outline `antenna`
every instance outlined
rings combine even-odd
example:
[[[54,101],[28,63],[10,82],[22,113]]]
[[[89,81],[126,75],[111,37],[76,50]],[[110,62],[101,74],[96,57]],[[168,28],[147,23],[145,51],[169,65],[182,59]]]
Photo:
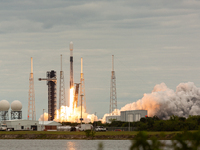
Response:
[[[82,57],[81,58],[81,73],[83,73],[83,68]]]
[[[61,72],[62,70],[62,53],[61,55]]]
[[[31,56],[31,73],[33,73],[33,58]]]
[[[114,71],[114,55],[112,55],[112,71]]]

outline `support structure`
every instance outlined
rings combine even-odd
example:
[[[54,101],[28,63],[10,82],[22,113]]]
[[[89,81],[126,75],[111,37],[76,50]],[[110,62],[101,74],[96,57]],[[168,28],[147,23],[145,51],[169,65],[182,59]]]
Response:
[[[60,110],[61,106],[66,106],[65,91],[64,76],[64,72],[62,70],[62,54],[61,56],[61,65],[60,78],[60,82],[59,97],[59,108]]]
[[[11,120],[20,119],[22,119],[22,111],[11,111]]]
[[[111,79],[110,94],[110,108],[109,113],[112,115],[119,115],[115,113],[114,110],[118,109],[117,108],[117,99],[116,84],[116,80],[114,68],[114,55],[112,55],[112,64]]]
[[[8,111],[0,111],[0,121],[5,120],[9,120],[9,116]]]
[[[64,72],[62,70],[62,54],[61,57],[61,66],[60,77],[60,81],[59,96],[59,109],[60,111],[59,114],[61,120],[61,106],[66,106],[65,91],[64,76]]]
[[[28,114],[27,119],[30,120],[36,120],[36,116],[35,105],[35,97],[34,84],[33,69],[33,60],[31,56],[31,71],[29,79],[29,93],[28,108]]]
[[[48,89],[48,121],[53,121],[55,117],[56,113],[57,103],[57,88],[56,90],[57,84],[56,71],[52,70],[50,73],[48,70],[47,74],[47,78],[39,78],[38,80],[40,81],[45,80],[47,81]]]
[[[85,89],[85,83],[84,79],[83,66],[83,60],[81,57],[81,67],[80,82],[80,97],[82,94],[82,105],[84,108],[84,112],[86,112],[86,104]],[[80,101],[79,104],[80,106]],[[80,99],[81,101],[81,98]]]

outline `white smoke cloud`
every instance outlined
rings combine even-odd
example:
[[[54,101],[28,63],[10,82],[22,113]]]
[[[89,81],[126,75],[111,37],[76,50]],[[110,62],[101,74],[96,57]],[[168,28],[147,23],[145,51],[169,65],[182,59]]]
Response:
[[[157,84],[152,91],[152,92],[147,94],[145,93],[143,97],[137,101],[129,104],[127,104],[119,110],[114,110],[114,115],[119,115],[120,111],[133,110],[139,110],[143,109],[148,111],[148,115],[149,117],[153,117],[155,115],[159,117],[161,119],[168,119],[173,115],[184,117],[188,117],[190,115],[200,115],[200,88],[198,88],[191,82],[187,82],[189,83],[181,83],[176,87],[176,91],[173,90],[168,88],[165,83]],[[83,111],[83,117],[85,122],[92,122],[99,119],[93,114],[87,114],[87,113]],[[80,118],[80,109],[81,108],[77,107],[75,112],[77,113],[73,114],[70,119],[69,117],[66,121],[75,121],[74,117],[75,118]],[[106,120],[106,116],[110,116],[112,114],[105,114],[101,121],[102,121],[104,124]],[[48,115],[46,112],[44,115],[44,121],[48,120]],[[39,121],[43,121],[43,115],[41,115]],[[54,119],[56,120],[54,121],[60,121],[58,120]]]
[[[48,113],[45,112],[45,113],[40,116],[39,121],[48,121]]]
[[[116,109],[111,113],[104,114],[103,118],[99,120],[103,123],[106,123],[106,117],[109,116],[116,115],[120,115],[120,110],[118,109]]]
[[[171,115],[175,115],[184,117],[188,117],[190,115],[200,115],[200,88],[198,88],[191,82],[187,82],[189,83],[181,83],[176,87],[176,91],[170,89],[163,83],[155,85],[155,86],[152,92],[147,94],[144,94],[143,98],[138,100],[138,101],[128,104],[123,107],[122,107],[120,111],[131,110],[139,110],[141,109],[148,110],[148,116],[152,117],[155,115],[159,117],[161,119],[169,119]],[[108,114],[103,115],[107,117]]]

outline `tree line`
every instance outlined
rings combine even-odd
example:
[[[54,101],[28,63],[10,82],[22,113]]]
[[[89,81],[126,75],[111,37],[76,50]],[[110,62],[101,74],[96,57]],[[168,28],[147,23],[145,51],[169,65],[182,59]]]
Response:
[[[200,116],[189,116],[188,118],[175,116],[171,116],[169,120],[162,120],[157,117],[158,116],[152,116],[154,117],[149,117],[141,118],[140,121],[136,122],[123,122],[121,121],[111,120],[111,123],[107,123],[103,124],[101,122],[97,122],[97,125],[99,125],[107,127],[129,127],[129,125],[139,131],[171,131],[190,130],[198,130],[200,126]]]
[[[93,123],[89,123],[92,124],[95,128],[95,126],[114,127],[128,127],[130,126],[135,128],[136,130],[141,131],[172,131],[191,130],[196,130],[200,129],[200,116],[189,116],[188,118],[175,116],[171,116],[170,119],[166,120],[162,120],[157,117],[158,116],[152,116],[154,117],[149,117],[141,118],[140,121],[136,122],[125,122],[114,120],[116,119],[111,120],[111,123],[104,123],[104,125],[101,121],[97,121]],[[62,125],[66,125],[75,126],[79,124],[80,123],[77,123],[63,122]]]

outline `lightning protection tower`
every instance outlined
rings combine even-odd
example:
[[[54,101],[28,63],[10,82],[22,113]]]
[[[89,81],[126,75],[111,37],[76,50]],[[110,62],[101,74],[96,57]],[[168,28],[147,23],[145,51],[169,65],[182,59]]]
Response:
[[[35,104],[35,98],[34,85],[33,70],[33,60],[31,56],[31,71],[29,79],[29,93],[28,108],[28,114],[27,119],[30,120],[36,120]]]
[[[86,104],[85,89],[84,75],[83,70],[83,60],[81,57],[81,67],[80,82],[80,97],[82,94],[82,102],[83,103],[79,102],[79,105],[83,104],[81,105],[84,107],[85,113],[86,111]],[[81,96],[80,99],[78,100],[81,100]]]
[[[117,99],[116,84],[116,80],[114,68],[114,55],[112,55],[112,64],[111,79],[110,94],[110,108],[109,113],[112,115],[117,115],[119,114],[115,114],[114,111],[116,108],[117,110]]]
[[[64,77],[64,72],[62,70],[62,54],[61,57],[61,65],[60,78],[60,82],[59,97],[59,105],[60,113],[59,111],[60,118],[61,120],[61,106],[66,106],[65,93]]]

